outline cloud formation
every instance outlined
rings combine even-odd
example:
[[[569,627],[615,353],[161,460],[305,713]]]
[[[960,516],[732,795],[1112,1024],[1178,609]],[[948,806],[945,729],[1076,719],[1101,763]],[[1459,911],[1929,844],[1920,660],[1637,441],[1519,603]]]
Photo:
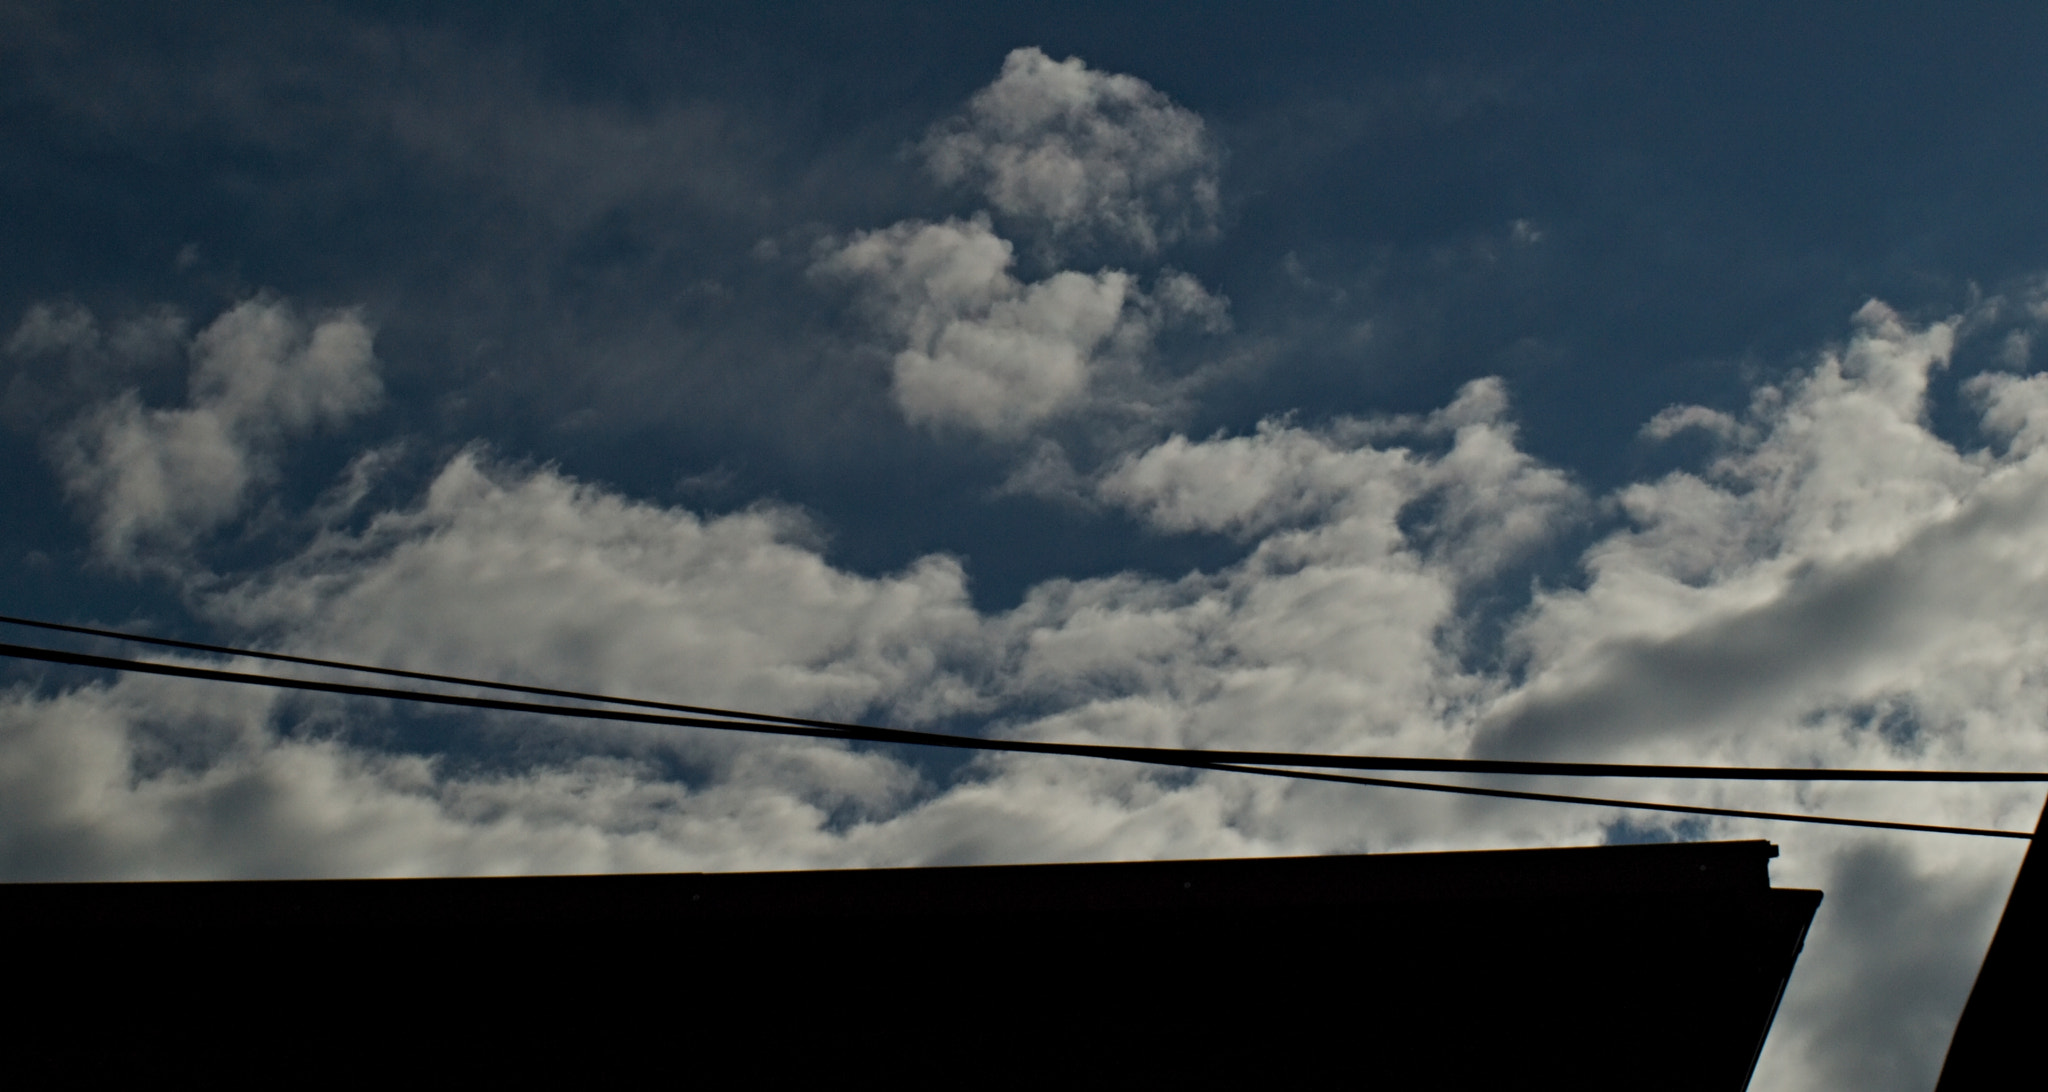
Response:
[[[1991,102],[2024,132],[2041,105],[1954,80],[1885,82],[1896,103],[1826,84],[1798,48],[1724,55],[1686,34],[1591,35],[1535,15],[1530,39],[1475,59],[1456,17],[1364,65],[1344,13],[1259,26],[1196,17],[1135,37],[1127,15],[1062,14],[1056,52],[924,49],[986,36],[985,15],[822,13],[795,39],[773,13],[712,20],[654,4],[522,34],[308,7],[279,20],[94,12],[89,2],[0,17],[17,166],[0,403],[12,610],[440,670],[991,734],[1218,746],[1805,764],[2039,767],[2048,762],[2044,638],[2048,280],[2023,267],[2044,246],[2030,174],[1942,120]],[[1437,797],[1020,757],[975,759],[254,693],[0,664],[0,877],[22,879],[805,867],[1401,850],[1761,835],[1782,844],[1776,880],[1828,891],[1756,1088],[1924,1089],[2017,852],[2004,844]],[[1613,795],[2026,828],[2039,789],[1627,783]],[[2022,40],[2003,19],[1858,40],[1855,73]],[[1709,128],[1721,175],[1703,175],[1694,102],[1629,92],[1675,60],[1750,123]],[[368,301],[379,329],[267,297],[226,316],[250,270],[311,300]],[[1903,146],[1931,149],[1912,170],[1849,171]],[[371,418],[379,377],[413,402]],[[1837,180],[1817,221],[1809,178]]]
[[[934,554],[893,575],[857,576],[827,562],[805,517],[771,505],[715,518],[637,501],[550,470],[501,465],[476,449],[448,461],[414,506],[377,513],[356,533],[325,532],[297,556],[219,587],[200,606],[233,630],[279,634],[326,655],[790,711],[927,720],[971,713],[1024,732],[1165,743],[1287,746],[1742,761],[2023,761],[2039,744],[2023,661],[2044,649],[2043,568],[2025,546],[2044,531],[2041,449],[2026,438],[2048,411],[2037,377],[1992,375],[1969,385],[2004,452],[1958,452],[1924,428],[1924,378],[1951,351],[1953,323],[1914,328],[1873,304],[1848,343],[1784,389],[1764,389],[1705,479],[1685,472],[1625,488],[1608,500],[1632,521],[1586,550],[1584,587],[1539,591],[1509,627],[1512,673],[1462,659],[1473,616],[1463,597],[1588,521],[1598,509],[1568,477],[1519,451],[1502,384],[1481,380],[1426,418],[1343,420],[1313,429],[1270,420],[1248,435],[1166,439],[1118,460],[1084,483],[1098,502],[1128,511],[1157,535],[1225,534],[1245,545],[1240,561],[1173,580],[1127,574],[1042,583],[1013,610],[985,615],[970,604],[962,562]],[[173,414],[231,422],[216,437],[308,426],[362,404],[362,386],[322,375],[358,376],[368,350],[328,350],[280,304],[241,307],[195,339],[192,407],[129,417],[153,440]],[[173,509],[193,528],[233,517],[226,507]],[[246,469],[211,480],[247,485]]]
[[[651,696],[1065,740],[1443,755],[1495,753],[1787,765],[2038,766],[2048,759],[2048,565],[2034,546],[2048,531],[2048,398],[2039,376],[1994,372],[1965,383],[1988,444],[1960,451],[1927,427],[1927,377],[1952,357],[1959,321],[1914,325],[1877,303],[1857,313],[1849,339],[1735,416],[1672,410],[1659,420],[1711,422],[1722,447],[1710,465],[1595,497],[1519,448],[1504,385],[1476,381],[1436,413],[1159,440],[1077,480],[1155,535],[1221,534],[1242,544],[1236,561],[1172,578],[1127,573],[1041,582],[1007,611],[976,610],[962,560],[935,554],[879,576],[835,567],[803,515],[771,504],[712,518],[469,450],[449,460],[414,502],[318,537],[279,563],[207,585],[194,606],[221,626],[306,653]],[[905,755],[817,743],[453,716],[438,730],[493,758],[482,763],[395,745],[388,711],[140,679],[56,691],[16,688],[0,705],[0,867],[9,878],[390,874],[845,866],[1359,851],[1600,842],[1614,830],[1668,831],[1660,818],[1003,756],[943,772]],[[1688,837],[1768,836],[1787,848],[1777,880],[1830,892],[1783,1011],[1761,1087],[1911,1087],[1930,1072],[2016,857],[2004,848],[1717,821],[1685,829]],[[361,388],[320,374],[358,375],[368,351],[316,353],[317,332],[268,303],[195,338],[192,405],[176,412],[305,428],[363,404]],[[1899,791],[1881,786],[1639,785],[1638,796],[2021,828],[2039,804],[2029,789]],[[1492,588],[1525,558],[1593,528],[1606,510],[1628,522],[1590,540],[1580,586],[1540,588],[1505,625],[1509,663],[1468,655]],[[987,276],[935,261],[913,283],[987,287]],[[1838,997],[1911,996],[1843,1009]]]
[[[1585,555],[1588,586],[1538,595],[1517,634],[1531,682],[1491,715],[1481,738],[1487,753],[1591,757],[1725,746],[1781,737],[1767,727],[1904,701],[1921,752],[1984,756],[2008,751],[2017,724],[2041,725],[2038,713],[2002,722],[1980,719],[1985,696],[2006,690],[1993,677],[2014,667],[2010,656],[2048,648],[2048,630],[2040,622],[2046,570],[2026,545],[2048,530],[2041,464],[2026,438],[2039,411],[2033,380],[1993,374],[1976,382],[1987,431],[2012,438],[2003,454],[1959,451],[1927,429],[1926,382],[1953,354],[1956,320],[1913,328],[1874,301],[1856,314],[1854,335],[1791,385],[1758,389],[1746,416],[1724,429],[1725,448],[1703,477],[1683,472],[1623,489],[1615,499],[1633,525],[1595,544]]]
[[[835,569],[818,554],[815,531],[799,512],[766,504],[716,518],[638,502],[547,470],[498,466],[473,449],[448,460],[413,507],[380,513],[358,534],[325,534],[301,555],[216,597],[210,607],[238,628],[279,632],[368,661],[531,679],[556,678],[597,691],[673,695],[676,700],[852,717],[885,702],[900,715],[920,707],[936,712],[970,702],[948,650],[973,647],[974,620],[960,563],[940,554],[889,577],[862,577]]]
[[[381,396],[370,331],[359,316],[346,312],[311,324],[279,299],[254,299],[234,307],[197,334],[188,346],[193,368],[184,407],[149,408],[133,390],[89,410],[53,440],[52,452],[68,493],[91,515],[99,555],[117,564],[130,565],[149,549],[180,550],[239,514],[253,486],[274,479],[283,442],[311,430],[336,426],[373,406]],[[91,316],[80,311],[64,322],[54,322],[49,308],[31,309],[9,344],[40,350],[96,346]]]
[[[1225,532],[1256,541],[1283,527],[1320,526],[1363,518],[1377,519],[1375,536],[1423,551],[1462,579],[1482,579],[1524,551],[1545,541],[1581,512],[1586,500],[1569,478],[1518,450],[1503,384],[1496,378],[1468,383],[1450,405],[1422,419],[1341,420],[1322,430],[1305,429],[1268,420],[1250,435],[1193,442],[1178,436],[1124,459],[1100,478],[1098,496],[1138,512],[1161,530]],[[1447,438],[1452,442],[1441,458],[1419,457],[1406,448],[1373,446],[1388,438]],[[1421,524],[1403,529],[1395,519],[1425,497],[1435,502],[1433,514]]]
[[[934,128],[921,145],[929,170],[944,183],[975,189],[999,215],[1044,234],[1056,244],[1110,242],[1150,254],[1178,240],[1213,233],[1218,214],[1220,154],[1203,121],[1139,78],[1091,69],[1076,57],[1056,62],[1037,48],[1020,48],[1007,55],[999,78],[972,98],[961,115]]]
[[[860,288],[874,322],[900,343],[892,358],[892,393],[898,408],[912,424],[959,428],[994,438],[1015,438],[1041,422],[1084,403],[1105,380],[1135,385],[1158,331],[1175,325],[1215,329],[1225,324],[1225,304],[1183,273],[1164,272],[1148,294],[1133,275],[1115,269],[1086,273],[1063,269],[1040,281],[1025,282],[1013,275],[1013,244],[995,234],[985,217],[936,223],[906,221],[878,231],[857,233],[813,265],[816,275],[850,281]]]

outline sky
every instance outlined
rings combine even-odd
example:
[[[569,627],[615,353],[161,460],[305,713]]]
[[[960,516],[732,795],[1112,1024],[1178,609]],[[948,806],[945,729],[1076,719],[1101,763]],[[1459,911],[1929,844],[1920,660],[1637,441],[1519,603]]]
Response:
[[[1411,5],[1011,4],[992,11],[881,4],[0,4],[0,612],[539,685],[1007,738],[1375,754],[1759,765],[2048,769],[2048,216],[2048,84],[2033,73],[2048,11],[2009,5]],[[393,707],[0,662],[0,879],[83,880],[825,868],[1416,851],[1751,837],[1779,843],[1774,882],[1827,893],[1756,1075],[1756,1089],[1929,1089],[2024,844],[1464,798],[1022,756],[980,757]],[[2038,787],[1632,783],[1594,792],[1736,807],[2031,830],[2043,803]]]

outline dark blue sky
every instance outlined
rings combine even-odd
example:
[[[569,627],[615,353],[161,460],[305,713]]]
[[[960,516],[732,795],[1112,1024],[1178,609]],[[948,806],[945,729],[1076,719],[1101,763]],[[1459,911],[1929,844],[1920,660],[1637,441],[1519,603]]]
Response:
[[[0,4],[0,612],[120,624],[440,670],[976,732],[1162,744],[1719,763],[2048,766],[2048,579],[2034,559],[2048,530],[2048,285],[2046,9],[2024,5],[818,4]],[[1925,1088],[2017,858],[1984,847],[1298,789],[1005,762],[929,763],[805,742],[750,746],[82,680],[9,664],[0,701],[0,879],[766,868],[1433,849],[1675,837],[1769,837],[1785,845],[1779,879],[1830,891],[1758,1087]],[[1913,797],[1723,785],[1715,802],[2014,827],[2038,813],[2030,793]]]
[[[935,548],[975,555],[978,597],[1001,606],[1048,572],[1183,565],[1215,555],[1197,543],[1130,543],[1134,530],[1034,502],[986,499],[997,460],[836,414],[882,391],[825,380],[843,317],[794,262],[760,263],[757,242],[970,210],[972,197],[935,188],[904,150],[980,85],[1019,42],[1141,77],[1208,121],[1224,146],[1225,231],[1167,256],[1230,299],[1238,333],[1271,354],[1261,368],[1206,398],[1184,427],[1242,429],[1266,414],[1425,410],[1477,375],[1506,378],[1530,451],[1604,486],[1642,471],[1636,427],[1675,400],[1738,408],[1753,377],[1789,367],[1870,296],[1933,318],[2033,269],[2048,245],[2038,203],[2048,91],[2028,73],[2043,13],[1854,5],[1717,5],[1712,13],[1603,5],[1305,6],[1252,16],[1225,5],[1016,5],[999,14],[883,5],[611,8],[602,13],[411,5],[277,11],[210,4],[153,12],[90,4],[16,6],[9,19],[0,219],[12,259],[0,273],[0,309],[63,296],[114,312],[169,301],[201,312],[254,290],[370,309],[393,398],[383,427],[458,444],[483,434],[505,451],[653,496],[710,470],[724,490],[688,499],[717,506],[771,494],[823,513],[841,563],[876,572]],[[15,525],[7,549],[83,548],[68,531]],[[1503,232],[1520,219],[1543,233],[1540,247],[1504,248]],[[15,481],[25,507],[50,509],[46,483]],[[13,433],[9,458],[34,463],[33,438]],[[695,142],[685,150],[647,146],[651,133]],[[1319,292],[1281,273],[1290,256]],[[1369,345],[1346,335],[1369,320]]]

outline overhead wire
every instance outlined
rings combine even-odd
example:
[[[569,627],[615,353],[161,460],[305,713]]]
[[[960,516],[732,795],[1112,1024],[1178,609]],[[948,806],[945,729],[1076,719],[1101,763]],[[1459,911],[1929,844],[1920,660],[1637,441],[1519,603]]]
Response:
[[[597,695],[562,689],[377,666],[192,641],[0,614],[0,623],[169,648],[401,678],[506,691],[704,715],[811,725],[817,727],[843,727],[832,722],[754,713],[653,700]]]
[[[1765,768],[1705,767],[1401,758],[1220,751],[992,739],[775,716],[511,684],[240,649],[0,616],[0,621],[111,638],[283,662],[631,706],[690,710],[683,713],[594,708],[252,673],[0,642],[0,655],[80,667],[436,705],[603,721],[993,752],[1049,754],[1407,790],[1676,813],[1917,832],[2028,839],[2028,832],[1627,800],[1359,776],[1288,767],[1311,767],[1562,776],[1619,776],[1706,779],[1984,781],[2044,781],[2048,775],[2005,771],[1837,771],[1789,769],[1772,779]]]
[[[735,721],[759,724],[772,734],[838,737],[878,743],[1067,754],[1084,747],[1088,756],[1138,761],[1196,760],[1254,766],[1286,766],[1354,770],[1567,777],[1619,777],[1644,779],[1967,783],[2048,783],[2048,771],[1869,769],[1819,769],[1796,767],[1743,767],[1376,756],[1007,741],[627,697],[387,667],[161,637],[109,629],[0,615],[2,623],[210,654],[677,713],[709,720],[674,722],[692,727],[740,730]],[[509,711],[562,713],[563,707],[503,706]],[[110,657],[89,665],[121,670]],[[8,651],[34,660],[50,657]],[[4,649],[27,649],[32,646],[0,645]]]
[[[2031,840],[2033,832],[1914,823],[1794,813],[1625,800],[1569,794],[1558,794],[1428,782],[1419,782],[1307,771],[1286,771],[1276,768],[1217,764],[1208,768],[1230,771],[1287,775],[1300,779],[1379,787],[1414,789],[1452,794],[1519,800],[1609,807],[1622,809],[1902,831]]]

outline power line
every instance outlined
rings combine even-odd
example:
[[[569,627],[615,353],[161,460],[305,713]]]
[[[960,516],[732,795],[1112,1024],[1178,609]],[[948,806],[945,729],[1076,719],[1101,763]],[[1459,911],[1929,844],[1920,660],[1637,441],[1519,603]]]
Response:
[[[1347,756],[1267,756],[1264,765],[1229,760],[1231,752],[997,740],[851,725],[822,727],[817,724],[760,719],[744,720],[563,705],[256,674],[0,643],[0,655],[74,666],[359,697],[616,722],[951,748],[967,750],[1101,758],[1152,765],[1467,795],[1702,815],[1893,830],[2025,839],[2032,835],[2024,832],[1670,804],[1386,779],[1283,768],[1304,765],[1302,758],[1342,759]],[[1478,762],[1397,759],[1377,761],[1456,763],[1458,772],[1510,772],[1472,769]]]
[[[219,655],[246,658],[505,691],[728,718],[809,725],[824,728],[847,727],[833,722],[762,714],[650,700],[604,696],[568,690],[369,665],[182,640],[93,627],[0,615],[1,623]]]
[[[2033,832],[1948,826],[1776,812],[1634,801],[1573,795],[1429,783],[1294,770],[1290,775],[1299,779],[1371,786],[1416,789],[1446,793],[1531,801],[1603,806],[1625,809],[1905,831],[2009,838],[2030,840]],[[1212,769],[1253,773],[1286,774],[1290,772],[1271,768],[1215,764]]]
[[[710,720],[687,722],[687,726],[738,730],[737,721],[759,724],[776,735],[833,736],[866,742],[1075,755],[1084,747],[1088,756],[1181,765],[1193,762],[1354,770],[1565,777],[1620,777],[1654,779],[1955,783],[2048,783],[2048,772],[1851,769],[1824,770],[1786,767],[1734,767],[1343,755],[999,741],[939,733],[623,697],[362,664],[159,637],[100,628],[0,615],[2,623],[212,654],[684,714]],[[563,707],[513,704],[508,711],[562,713]],[[374,696],[418,695],[425,692],[402,691]]]

